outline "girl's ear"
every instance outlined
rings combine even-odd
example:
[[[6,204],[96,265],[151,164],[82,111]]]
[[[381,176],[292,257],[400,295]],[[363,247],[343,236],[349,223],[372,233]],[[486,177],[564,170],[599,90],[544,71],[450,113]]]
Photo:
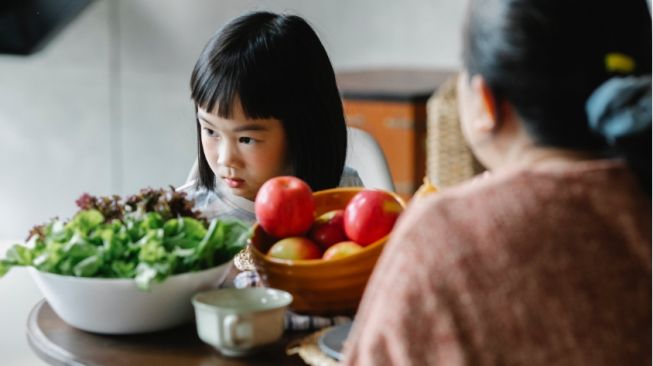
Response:
[[[479,118],[477,118],[476,124],[476,128],[484,132],[490,132],[496,129],[499,123],[498,116],[498,108],[497,101],[494,94],[482,76],[478,75],[473,75],[471,82],[472,90],[479,98],[482,104]]]

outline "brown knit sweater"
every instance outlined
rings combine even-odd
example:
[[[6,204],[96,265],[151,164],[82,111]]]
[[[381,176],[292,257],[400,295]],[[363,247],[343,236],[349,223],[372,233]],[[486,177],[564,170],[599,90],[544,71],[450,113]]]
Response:
[[[596,161],[530,170],[513,171],[475,180],[415,203],[405,212],[384,251],[370,280],[345,349],[345,364],[352,365],[644,365],[651,363],[651,202],[624,165],[613,161]]]

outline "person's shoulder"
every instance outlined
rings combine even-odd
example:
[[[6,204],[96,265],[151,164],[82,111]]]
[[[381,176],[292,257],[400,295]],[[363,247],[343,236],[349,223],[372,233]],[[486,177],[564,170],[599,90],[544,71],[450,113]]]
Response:
[[[561,169],[534,170],[530,169],[517,169],[495,173],[482,174],[465,182],[439,191],[423,198],[414,199],[400,218],[399,230],[404,237],[435,238],[430,241],[414,240],[414,245],[424,245],[437,246],[446,243],[447,248],[467,248],[477,241],[487,242],[486,249],[503,245],[500,241],[492,241],[500,231],[503,238],[522,232],[545,227],[547,220],[553,220],[560,211],[582,214],[590,214],[587,208],[593,205],[591,200],[593,196],[605,198],[608,194],[609,183],[615,181],[606,179],[604,185],[598,178],[610,173],[619,174],[619,169],[613,172],[608,164],[605,169],[595,164]],[[505,224],[511,225],[510,234],[505,234]],[[590,174],[593,168],[596,172],[595,177]]]
[[[175,191],[187,193],[197,192],[197,181],[195,180],[190,180],[175,189]]]
[[[216,219],[237,219],[251,225],[255,220],[255,216],[253,212],[239,206],[230,200],[225,193],[219,190],[210,190],[197,185],[194,179],[177,188],[176,191],[184,192],[187,198],[194,202],[194,208],[201,211],[203,217],[209,220]]]
[[[462,183],[422,197],[412,199],[405,211],[400,217],[397,227],[397,235],[402,236],[402,242],[401,246],[405,249],[407,245],[425,245],[430,246],[449,245],[453,242],[457,242],[456,246],[461,247],[465,245],[465,241],[477,231],[491,226],[485,224],[502,211],[502,206],[510,203],[504,202],[504,195],[512,191],[511,187],[518,185],[521,178],[516,174],[494,176],[485,174],[480,175]],[[430,237],[434,240],[423,240]]]
[[[218,196],[212,191],[198,185],[196,180],[192,180],[175,189],[176,191],[185,193],[187,198],[188,199],[194,202],[194,207],[199,210],[204,211],[214,203]]]
[[[444,211],[457,210],[457,205],[469,205],[470,203],[479,202],[489,196],[492,196],[494,191],[500,190],[507,185],[512,186],[516,177],[502,175],[498,176],[485,173],[476,176],[466,181],[453,186],[447,187],[439,191],[420,198],[413,198],[410,203],[411,208],[421,213],[425,211],[440,210]]]
[[[210,193],[210,191],[198,185],[196,180],[191,180],[174,189],[178,192],[184,192],[188,198],[192,200],[197,201],[206,196]]]

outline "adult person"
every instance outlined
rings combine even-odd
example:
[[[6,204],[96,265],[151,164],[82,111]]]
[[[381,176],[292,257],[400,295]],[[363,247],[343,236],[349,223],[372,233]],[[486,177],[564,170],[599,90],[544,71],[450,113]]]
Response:
[[[458,95],[463,132],[474,153],[492,173],[415,203],[401,218],[369,282],[345,348],[345,365],[642,365],[651,363],[651,19],[645,0],[617,1],[602,0],[471,0],[464,29],[464,69],[459,78]]]

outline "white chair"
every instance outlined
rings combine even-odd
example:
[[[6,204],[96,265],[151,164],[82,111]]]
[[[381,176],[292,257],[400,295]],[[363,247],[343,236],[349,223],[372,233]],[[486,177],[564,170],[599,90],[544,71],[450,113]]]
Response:
[[[387,162],[384,154],[378,143],[372,135],[360,129],[351,127],[347,127],[348,135],[348,144],[345,165],[349,166],[357,171],[366,188],[377,188],[395,192],[395,189]],[[197,161],[195,161],[186,180],[187,183],[197,178],[198,173],[197,169]]]
[[[385,156],[380,146],[374,137],[366,131],[352,127],[348,127],[348,145],[345,165],[346,165],[356,170],[367,188],[377,188],[395,192],[395,188]]]

